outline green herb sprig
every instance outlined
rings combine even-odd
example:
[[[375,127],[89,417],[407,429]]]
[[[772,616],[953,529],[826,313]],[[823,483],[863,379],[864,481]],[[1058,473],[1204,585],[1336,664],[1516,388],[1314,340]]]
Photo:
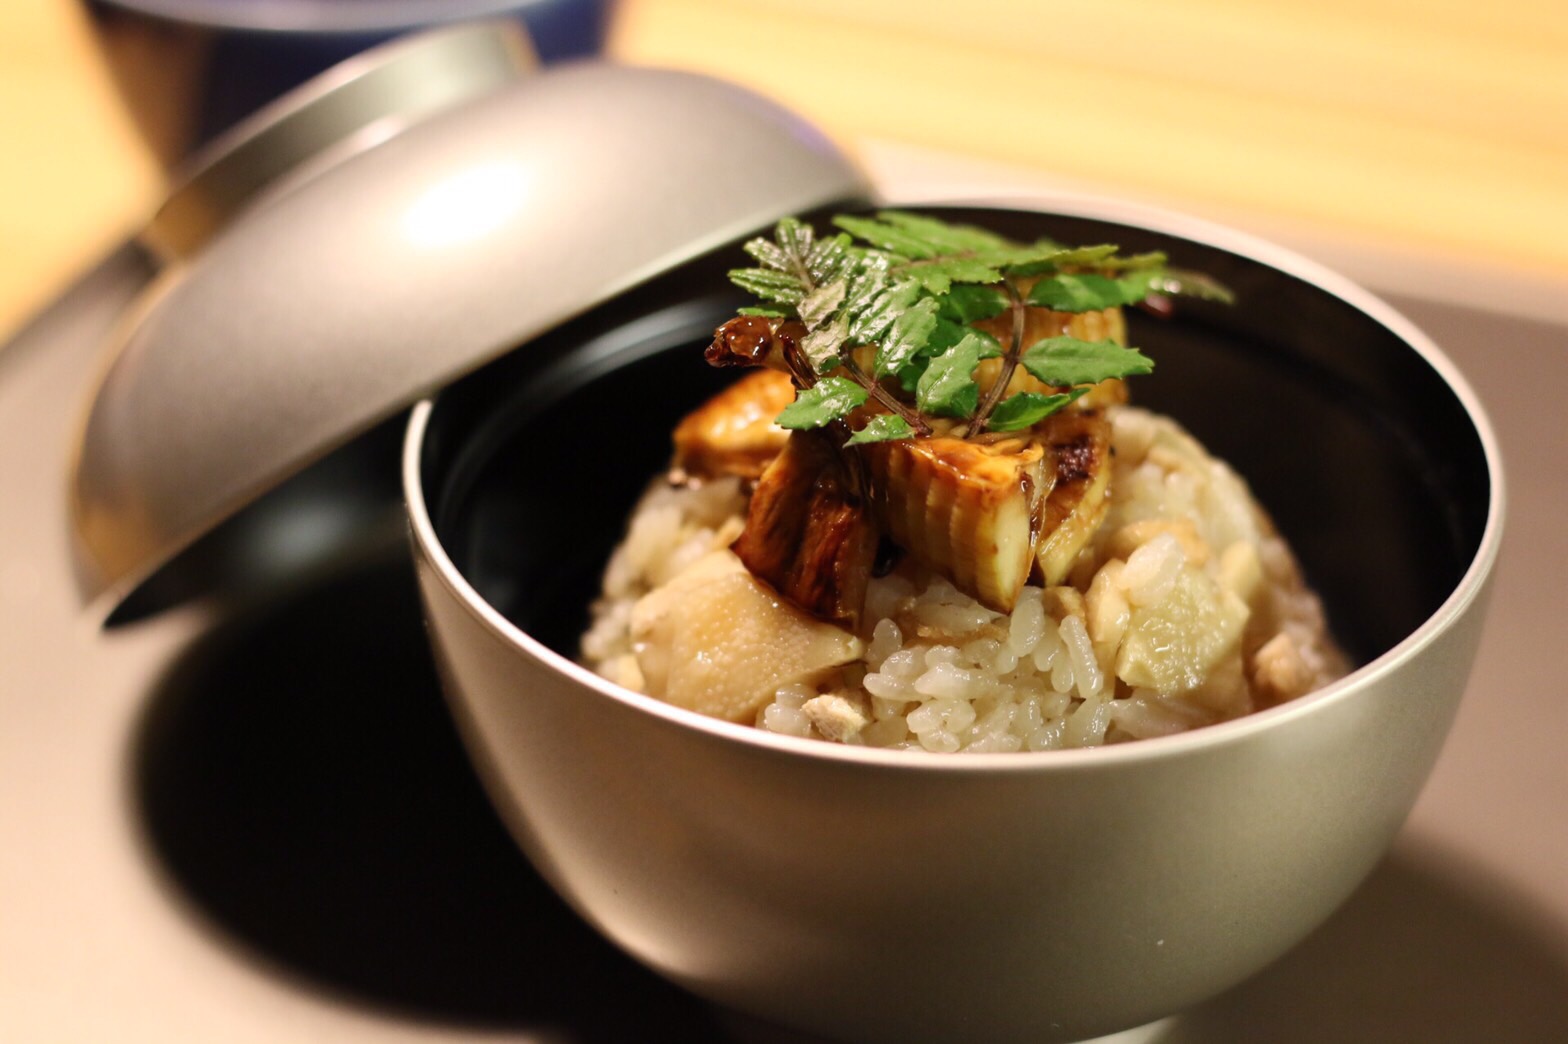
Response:
[[[759,237],[744,245],[758,266],[730,271],[730,280],[766,303],[741,314],[798,320],[806,331],[797,344],[814,380],[777,419],[787,429],[809,429],[831,424],[873,399],[886,410],[851,435],[850,445],[931,434],[934,417],[962,421],[964,434],[1025,429],[1066,406],[1101,381],[1152,372],[1153,362],[1136,349],[1062,336],[1022,344],[1029,306],[1074,314],[1142,303],[1154,297],[1185,295],[1230,301],[1229,291],[1209,277],[1168,267],[1162,252],[1122,256],[1113,245],[1069,247],[1045,238],[1025,245],[984,229],[902,211],[882,211],[873,217],[842,215],[832,219],[839,232],[825,237],[794,217],[779,221],[771,239]],[[1019,365],[1042,382],[1065,390],[1050,396],[1028,391],[1001,398]],[[984,398],[973,374],[980,360],[1001,357],[1001,371]],[[1010,315],[1012,334],[1005,344],[969,324]],[[869,374],[855,359],[855,348],[876,345]],[[913,408],[896,392],[913,397]]]

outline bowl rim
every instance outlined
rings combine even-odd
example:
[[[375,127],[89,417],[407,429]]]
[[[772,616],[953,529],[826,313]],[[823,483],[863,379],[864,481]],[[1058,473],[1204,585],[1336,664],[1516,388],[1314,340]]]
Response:
[[[768,732],[757,727],[710,717],[617,685],[544,645],[491,606],[459,571],[438,538],[425,499],[421,469],[425,437],[438,396],[427,397],[413,408],[405,438],[401,470],[413,542],[448,592],[485,629],[504,644],[568,681],[681,729],[693,729],[714,740],[738,742],[764,754],[874,766],[881,769],[975,773],[1060,771],[1178,757],[1244,740],[1346,700],[1403,667],[1457,623],[1481,595],[1495,569],[1504,524],[1505,498],[1503,464],[1496,435],[1476,393],[1451,360],[1416,325],[1374,294],[1322,264],[1262,238],[1214,222],[1166,209],[1090,194],[1056,193],[976,199],[935,199],[900,203],[901,208],[957,206],[1112,221],[1217,247],[1295,277],[1339,299],[1388,330],[1429,363],[1461,403],[1476,430],[1488,472],[1489,490],[1486,521],[1472,561],[1441,605],[1396,645],[1333,683],[1285,703],[1230,720],[1171,735],[1096,747],[1001,753],[956,752],[936,755],[849,745]]]

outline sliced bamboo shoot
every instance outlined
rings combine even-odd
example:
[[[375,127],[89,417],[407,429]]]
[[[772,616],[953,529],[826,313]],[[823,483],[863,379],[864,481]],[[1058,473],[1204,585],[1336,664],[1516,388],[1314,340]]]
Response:
[[[678,706],[731,721],[750,723],[779,687],[798,682],[812,683],[834,668],[860,658],[863,642],[841,628],[815,619],[784,601],[751,574],[732,551],[713,551],[634,604],[629,630],[646,693]]]
[[[1109,508],[1107,493],[1111,472],[1110,423],[1101,411],[1065,410],[1046,419],[1035,430],[1049,447],[1055,468],[1054,484],[1045,502],[1037,555],[1039,570],[1047,587],[1062,583],[1076,559],[1102,523]]]
[[[992,609],[1010,612],[1034,564],[1041,501],[1050,488],[1045,449],[1035,438],[1008,436],[976,440],[936,437],[866,445],[863,450],[871,478],[871,489],[878,516],[891,538],[926,566],[947,576],[956,586]]]

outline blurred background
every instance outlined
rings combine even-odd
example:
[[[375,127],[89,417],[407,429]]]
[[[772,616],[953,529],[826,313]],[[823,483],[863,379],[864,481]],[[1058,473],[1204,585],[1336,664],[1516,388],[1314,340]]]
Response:
[[[1163,204],[1245,227],[1306,250],[1379,287],[1552,319],[1568,318],[1568,7],[1557,0],[1280,0],[1126,0],[1096,4],[979,0],[954,3],[902,0],[619,0],[602,13],[606,49],[618,61],[695,69],[745,84],[794,108],[854,151],[873,174],[906,196],[1071,188]],[[72,276],[132,231],[161,198],[166,164],[181,151],[178,129],[145,117],[181,82],[189,56],[95,33],[82,0],[7,0],[0,19],[0,339],[59,291]],[[290,7],[345,12],[398,7],[386,0],[107,0],[94,6],[104,26],[124,24],[123,8],[218,10],[232,20],[291,17]],[[509,4],[451,0],[422,9],[485,10]],[[138,124],[118,88],[142,100]]]

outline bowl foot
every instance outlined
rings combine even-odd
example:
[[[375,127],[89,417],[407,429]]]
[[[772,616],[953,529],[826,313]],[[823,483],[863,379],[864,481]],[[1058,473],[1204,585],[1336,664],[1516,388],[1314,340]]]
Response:
[[[1079,1044],[1158,1044],[1169,1039],[1179,1020],[1179,1016],[1171,1016],[1144,1025],[1079,1042]]]
[[[725,1036],[739,1044],[833,1044],[826,1038],[819,1037],[731,1009],[714,1006],[713,1015]],[[1147,1024],[1107,1035],[1079,1041],[1074,1044],[1180,1044],[1174,1033],[1181,1016],[1170,1016]]]

